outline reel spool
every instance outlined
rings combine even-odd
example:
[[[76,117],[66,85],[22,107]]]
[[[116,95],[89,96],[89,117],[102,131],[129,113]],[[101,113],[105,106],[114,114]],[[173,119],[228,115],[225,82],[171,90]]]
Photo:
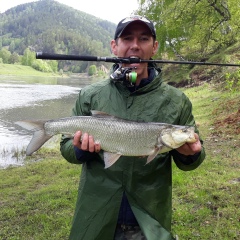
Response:
[[[120,63],[119,66],[110,76],[111,79],[115,82],[121,82],[126,85],[129,86],[134,86],[136,82],[137,78],[137,73],[133,70],[137,68],[135,67],[122,67],[122,66]]]

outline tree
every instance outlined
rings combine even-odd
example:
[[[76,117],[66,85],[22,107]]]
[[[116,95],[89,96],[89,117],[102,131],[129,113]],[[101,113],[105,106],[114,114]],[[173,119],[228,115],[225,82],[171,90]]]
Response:
[[[12,53],[9,59],[9,63],[13,64],[16,63],[20,62],[20,56],[16,53],[14,51],[13,55]]]
[[[172,0],[140,0],[140,6],[139,13],[148,17],[156,23],[157,34],[160,45],[159,51],[161,56],[165,53],[176,56],[176,55],[185,56],[187,51],[189,56],[191,56],[192,60],[203,58],[209,54],[216,52],[219,49],[230,45],[237,41],[238,41],[238,34],[240,26],[239,22],[240,12],[238,7],[239,5],[238,0],[193,0],[180,0],[176,1]]]
[[[13,53],[15,49],[15,42],[13,41],[12,40],[9,46],[9,51]]]
[[[22,65],[31,66],[32,66],[33,63],[35,59],[35,53],[33,52],[28,48],[26,48],[24,52],[24,54],[22,58]]]
[[[7,48],[2,48],[0,51],[0,57],[2,60],[2,62],[6,64],[9,63],[10,55],[11,57],[11,52],[6,49]]]
[[[51,68],[53,72],[57,72],[58,70],[58,61],[54,60],[50,60],[52,61],[48,61],[48,64]]]

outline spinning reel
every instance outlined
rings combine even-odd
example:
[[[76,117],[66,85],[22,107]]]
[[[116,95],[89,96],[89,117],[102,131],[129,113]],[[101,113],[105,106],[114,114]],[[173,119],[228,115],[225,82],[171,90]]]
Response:
[[[110,75],[111,80],[113,80],[115,82],[121,82],[127,86],[130,87],[135,85],[137,78],[137,73],[133,70],[136,70],[136,67],[122,67],[122,64],[120,63],[118,68]]]

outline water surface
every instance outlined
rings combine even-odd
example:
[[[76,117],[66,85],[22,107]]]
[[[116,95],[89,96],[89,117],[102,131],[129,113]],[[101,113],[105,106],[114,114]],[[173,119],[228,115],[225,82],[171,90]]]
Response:
[[[71,116],[71,111],[80,89],[84,86],[90,84],[89,79],[71,78],[64,78],[28,77],[24,77],[2,76],[0,74],[0,167],[4,168],[10,165],[20,165],[24,164],[25,155],[24,151],[32,136],[30,132],[23,129],[14,123],[17,121],[29,119],[50,119]]]

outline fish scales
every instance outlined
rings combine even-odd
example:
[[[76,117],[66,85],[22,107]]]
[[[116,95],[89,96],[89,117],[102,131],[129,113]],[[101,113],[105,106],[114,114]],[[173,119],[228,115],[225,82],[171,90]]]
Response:
[[[69,118],[61,119],[57,121],[49,121],[45,123],[45,129],[48,135],[54,135],[62,133],[69,135],[73,135],[77,131],[87,132],[89,134],[93,136],[95,141],[100,143],[103,150],[111,152],[116,152],[128,156],[149,155],[154,151],[154,146],[157,145],[157,139],[160,134],[162,129],[167,126],[152,124],[127,121],[118,121],[114,119],[100,118],[95,118],[88,116],[82,117],[73,117]],[[97,125],[100,128],[96,128]]]

